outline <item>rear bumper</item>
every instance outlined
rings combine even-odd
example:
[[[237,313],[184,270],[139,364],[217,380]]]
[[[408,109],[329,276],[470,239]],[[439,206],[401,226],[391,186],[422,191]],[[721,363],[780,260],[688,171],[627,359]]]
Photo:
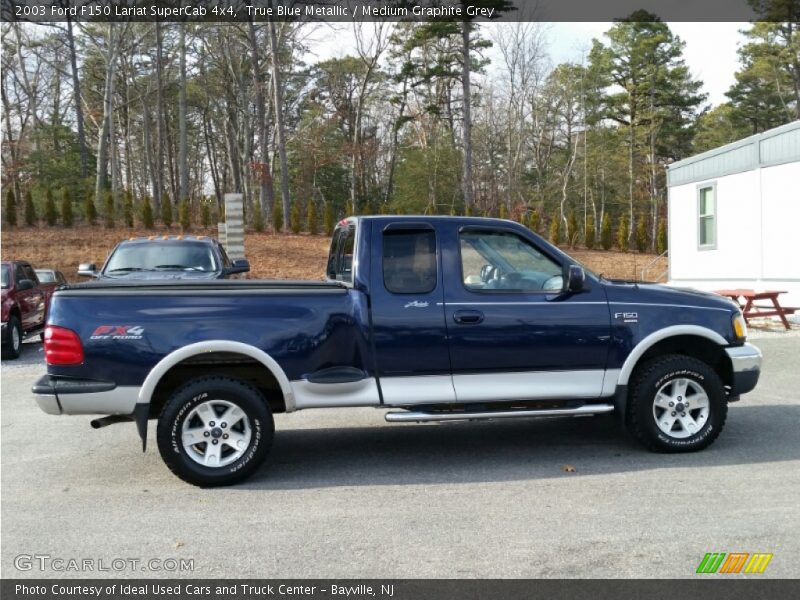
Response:
[[[137,401],[140,388],[133,386],[116,386],[113,382],[56,378],[45,374],[32,386],[32,392],[40,409],[49,414],[82,414],[127,415],[133,414]]]
[[[733,380],[730,395],[735,397],[753,390],[757,384],[760,375],[762,360],[762,353],[758,348],[746,342],[743,346],[738,347],[726,348],[726,352],[731,361],[733,374]]]

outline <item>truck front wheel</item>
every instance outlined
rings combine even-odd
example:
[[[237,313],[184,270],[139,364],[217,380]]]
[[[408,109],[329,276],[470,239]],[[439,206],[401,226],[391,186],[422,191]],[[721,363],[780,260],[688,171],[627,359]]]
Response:
[[[269,406],[259,391],[243,381],[224,377],[207,377],[191,381],[175,391],[166,403],[158,420],[157,439],[160,454],[171,471],[186,482],[199,486],[216,486],[229,485],[243,480],[253,473],[266,458],[274,436],[274,423]]]
[[[638,369],[633,379],[627,406],[626,420],[629,431],[650,450],[669,453],[697,451],[709,446],[720,434],[727,416],[727,404],[722,380],[713,369],[698,359],[681,355],[667,355],[651,360]]]
[[[10,359],[17,359],[20,355],[23,335],[19,319],[16,315],[11,315],[7,324],[7,339],[3,345],[2,352],[3,356]]]

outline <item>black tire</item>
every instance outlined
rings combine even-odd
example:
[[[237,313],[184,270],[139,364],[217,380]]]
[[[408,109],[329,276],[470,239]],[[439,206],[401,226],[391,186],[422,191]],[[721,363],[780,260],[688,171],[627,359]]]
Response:
[[[274,422],[269,405],[260,392],[250,385],[240,380],[217,376],[193,380],[176,390],[165,404],[158,421],[157,430],[157,442],[162,459],[173,473],[185,481],[194,485],[208,487],[230,485],[246,479],[259,467],[268,454],[274,435]],[[208,401],[225,403],[238,407],[245,414],[250,433],[249,442],[239,458],[224,466],[214,467],[201,464],[190,456],[199,446],[185,447],[182,438],[184,420],[200,418],[192,410]],[[228,447],[220,444],[220,452],[227,451],[234,452]],[[221,433],[218,425],[211,436]],[[215,413],[221,406],[213,406]]]
[[[692,357],[672,354],[656,358],[639,367],[633,377],[626,409],[626,427],[638,441],[651,451],[669,453],[691,452],[704,449],[714,442],[724,427],[728,408],[723,383],[717,373],[705,363]],[[689,381],[689,391],[701,390],[707,398],[707,412],[704,417],[701,409],[697,408],[697,403],[682,412],[677,409],[683,406],[682,402],[675,406],[669,404],[668,416],[656,402],[660,390],[671,391],[672,382]],[[657,419],[665,418],[664,424],[677,412],[677,418],[688,413],[691,419],[704,422],[695,432],[683,425],[684,421],[675,422],[669,434],[661,428]],[[692,401],[693,395],[687,395],[685,401]],[[664,402],[663,395],[658,402]]]
[[[5,343],[2,348],[2,354],[3,358],[12,359],[16,359],[20,356],[23,337],[23,335],[19,319],[16,315],[11,315],[7,324],[7,338]]]

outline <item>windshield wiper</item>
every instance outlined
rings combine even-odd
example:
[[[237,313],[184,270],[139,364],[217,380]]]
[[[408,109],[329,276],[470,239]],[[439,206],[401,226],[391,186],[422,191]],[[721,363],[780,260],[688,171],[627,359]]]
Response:
[[[203,270],[197,267],[187,266],[175,264],[167,264],[163,265],[156,265],[154,269],[166,269],[187,270],[201,271]]]
[[[146,269],[138,267],[124,267],[122,268],[117,268],[109,270],[108,273],[119,272],[126,272],[145,271],[149,271],[153,269]]]

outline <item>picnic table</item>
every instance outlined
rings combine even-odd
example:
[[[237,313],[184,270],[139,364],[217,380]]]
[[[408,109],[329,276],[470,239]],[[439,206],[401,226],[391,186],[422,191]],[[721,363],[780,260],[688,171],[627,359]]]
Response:
[[[785,315],[794,314],[796,310],[795,308],[781,306],[778,300],[778,296],[788,292],[771,290],[760,292],[756,292],[751,289],[731,289],[729,290],[720,290],[715,293],[731,298],[740,305],[745,322],[749,323],[749,319],[774,316],[778,316],[787,330],[790,329],[790,324]],[[773,306],[763,305],[756,305],[755,302],[763,300],[770,301]]]

